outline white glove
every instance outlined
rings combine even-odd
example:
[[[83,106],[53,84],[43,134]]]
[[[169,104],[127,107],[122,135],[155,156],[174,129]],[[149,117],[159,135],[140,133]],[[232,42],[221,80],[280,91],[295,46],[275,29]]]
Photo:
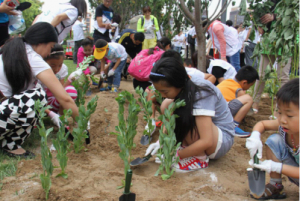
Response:
[[[118,24],[114,22],[114,23],[111,24],[112,27],[118,27]]]
[[[51,120],[56,126],[60,127],[61,122],[59,118],[60,116],[57,114],[51,111],[50,111],[48,115],[51,119]]]
[[[249,45],[251,43],[247,42],[242,43],[244,44],[244,47]]]
[[[151,155],[155,155],[158,150],[160,147],[160,145],[159,140],[155,143],[149,144],[151,145],[147,148],[145,156],[151,153]]]
[[[108,76],[109,77],[114,75],[114,70],[112,68],[110,71],[109,69]]]
[[[100,75],[102,79],[105,79],[106,77],[106,73],[105,75],[104,71],[101,71]]]
[[[79,79],[80,75],[84,72],[80,69],[77,70],[73,72],[69,75],[68,80],[69,81],[71,82],[76,80]]]
[[[250,155],[250,158],[253,159],[253,158],[257,151],[258,151],[257,156],[260,160],[262,157],[262,149],[263,145],[260,139],[260,133],[257,131],[253,131],[250,137],[246,139],[246,146],[249,151]]]
[[[282,170],[282,165],[284,164],[277,162],[275,162],[271,160],[266,160],[264,161],[259,164],[253,164],[254,167],[265,171],[269,173],[272,172],[277,172],[275,173],[281,174]]]
[[[87,130],[90,130],[90,121],[88,121],[87,126]]]

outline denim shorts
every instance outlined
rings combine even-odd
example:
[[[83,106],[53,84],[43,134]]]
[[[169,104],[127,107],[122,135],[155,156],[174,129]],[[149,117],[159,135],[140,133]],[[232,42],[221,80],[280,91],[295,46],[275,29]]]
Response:
[[[292,166],[299,167],[299,165],[291,154],[286,146],[285,142],[280,134],[272,134],[267,140],[265,144],[269,147],[277,159],[284,164]],[[299,179],[290,177],[288,177],[290,181],[294,183],[299,186]]]

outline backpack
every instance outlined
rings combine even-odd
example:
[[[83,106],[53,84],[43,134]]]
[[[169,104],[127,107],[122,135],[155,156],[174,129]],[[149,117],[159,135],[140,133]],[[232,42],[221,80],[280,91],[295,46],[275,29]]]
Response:
[[[131,62],[128,68],[128,73],[132,76],[139,81],[149,81],[149,76],[155,62],[159,60],[164,52],[163,50],[156,46],[154,49],[153,54],[149,55],[148,54],[148,49],[143,50],[137,55],[134,58]]]

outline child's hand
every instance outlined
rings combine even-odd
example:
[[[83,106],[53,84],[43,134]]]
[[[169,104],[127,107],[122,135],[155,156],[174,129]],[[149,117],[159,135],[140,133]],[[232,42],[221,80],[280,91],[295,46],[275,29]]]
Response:
[[[271,160],[266,160],[264,161],[259,164],[253,164],[254,167],[265,171],[269,173],[274,172],[279,173],[277,174],[281,174],[282,170],[282,165],[284,164],[277,162],[275,162]]]
[[[250,155],[250,157],[252,160],[254,156],[257,152],[257,156],[260,160],[262,157],[262,147],[263,147],[262,143],[260,139],[260,133],[257,131],[253,131],[250,137],[246,139],[246,146],[249,151]]]
[[[68,80],[69,81],[71,82],[76,80],[79,79],[80,75],[84,72],[80,69],[77,70],[73,72],[69,75]]]
[[[158,140],[156,143],[154,143],[150,144],[150,145],[147,149],[145,155],[145,156],[151,153],[152,156],[156,154],[156,153],[160,147],[160,144]]]

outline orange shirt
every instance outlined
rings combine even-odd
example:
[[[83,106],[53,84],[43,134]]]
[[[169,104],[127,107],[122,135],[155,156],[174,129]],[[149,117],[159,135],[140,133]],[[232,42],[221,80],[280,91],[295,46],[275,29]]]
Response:
[[[226,101],[228,102],[232,100],[237,98],[237,90],[242,88],[239,83],[232,79],[225,79],[227,80],[223,80],[219,85],[218,83],[217,87],[221,92]]]

